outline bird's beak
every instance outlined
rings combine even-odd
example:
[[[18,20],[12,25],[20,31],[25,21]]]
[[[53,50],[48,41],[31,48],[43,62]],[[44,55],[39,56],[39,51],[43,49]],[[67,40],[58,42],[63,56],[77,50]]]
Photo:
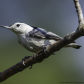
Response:
[[[7,28],[8,29],[12,29],[12,27],[10,26],[5,26],[1,25],[0,27]]]

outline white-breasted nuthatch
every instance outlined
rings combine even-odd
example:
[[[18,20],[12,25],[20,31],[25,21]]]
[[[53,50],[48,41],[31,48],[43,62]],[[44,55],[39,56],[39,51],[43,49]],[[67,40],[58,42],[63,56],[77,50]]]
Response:
[[[16,22],[18,23],[16,23],[11,26],[2,26],[0,27],[6,28],[11,30],[18,36],[18,40],[21,45],[23,46],[28,50],[33,52],[37,52],[45,47],[49,45],[51,45],[58,41],[62,39],[63,38],[51,32],[46,31],[46,30],[41,28],[28,25],[24,23]],[[76,49],[79,49],[81,46],[75,43],[71,43],[66,46],[64,47],[72,47]]]

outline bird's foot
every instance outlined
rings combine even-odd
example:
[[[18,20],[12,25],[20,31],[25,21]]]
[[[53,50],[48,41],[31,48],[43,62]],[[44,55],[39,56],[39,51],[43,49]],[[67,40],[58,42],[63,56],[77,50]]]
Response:
[[[25,60],[31,57],[32,56],[24,56],[26,57],[22,59],[23,65],[26,66],[24,62]],[[31,67],[28,69],[32,69],[32,64]]]

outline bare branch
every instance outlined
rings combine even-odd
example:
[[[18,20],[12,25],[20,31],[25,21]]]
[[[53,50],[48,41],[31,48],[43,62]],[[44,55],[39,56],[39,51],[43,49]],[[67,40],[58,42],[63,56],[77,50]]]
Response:
[[[72,42],[83,35],[81,33],[79,30],[79,27],[75,32],[71,32],[73,33],[67,35],[61,40],[57,42],[51,46],[50,46],[47,48],[38,52],[38,53],[32,56],[27,59],[26,58],[23,65],[23,62],[17,63],[17,64],[2,72],[1,71],[0,78],[0,82],[4,81],[5,80],[11,76],[19,72],[32,65],[36,63],[40,63],[41,62],[46,58],[47,58],[51,55],[56,51],[58,51],[62,48],[68,44]]]
[[[79,3],[79,0],[73,0],[75,5],[76,11],[78,16],[78,20],[79,24],[84,24],[83,15],[81,7]]]

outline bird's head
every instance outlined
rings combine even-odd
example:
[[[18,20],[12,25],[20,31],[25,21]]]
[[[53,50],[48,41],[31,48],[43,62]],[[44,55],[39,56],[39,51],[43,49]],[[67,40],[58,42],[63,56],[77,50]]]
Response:
[[[11,30],[15,33],[17,34],[20,33],[27,33],[31,31],[32,31],[33,28],[30,26],[24,23],[22,23],[18,22],[10,26],[0,26],[1,27],[6,28]]]

